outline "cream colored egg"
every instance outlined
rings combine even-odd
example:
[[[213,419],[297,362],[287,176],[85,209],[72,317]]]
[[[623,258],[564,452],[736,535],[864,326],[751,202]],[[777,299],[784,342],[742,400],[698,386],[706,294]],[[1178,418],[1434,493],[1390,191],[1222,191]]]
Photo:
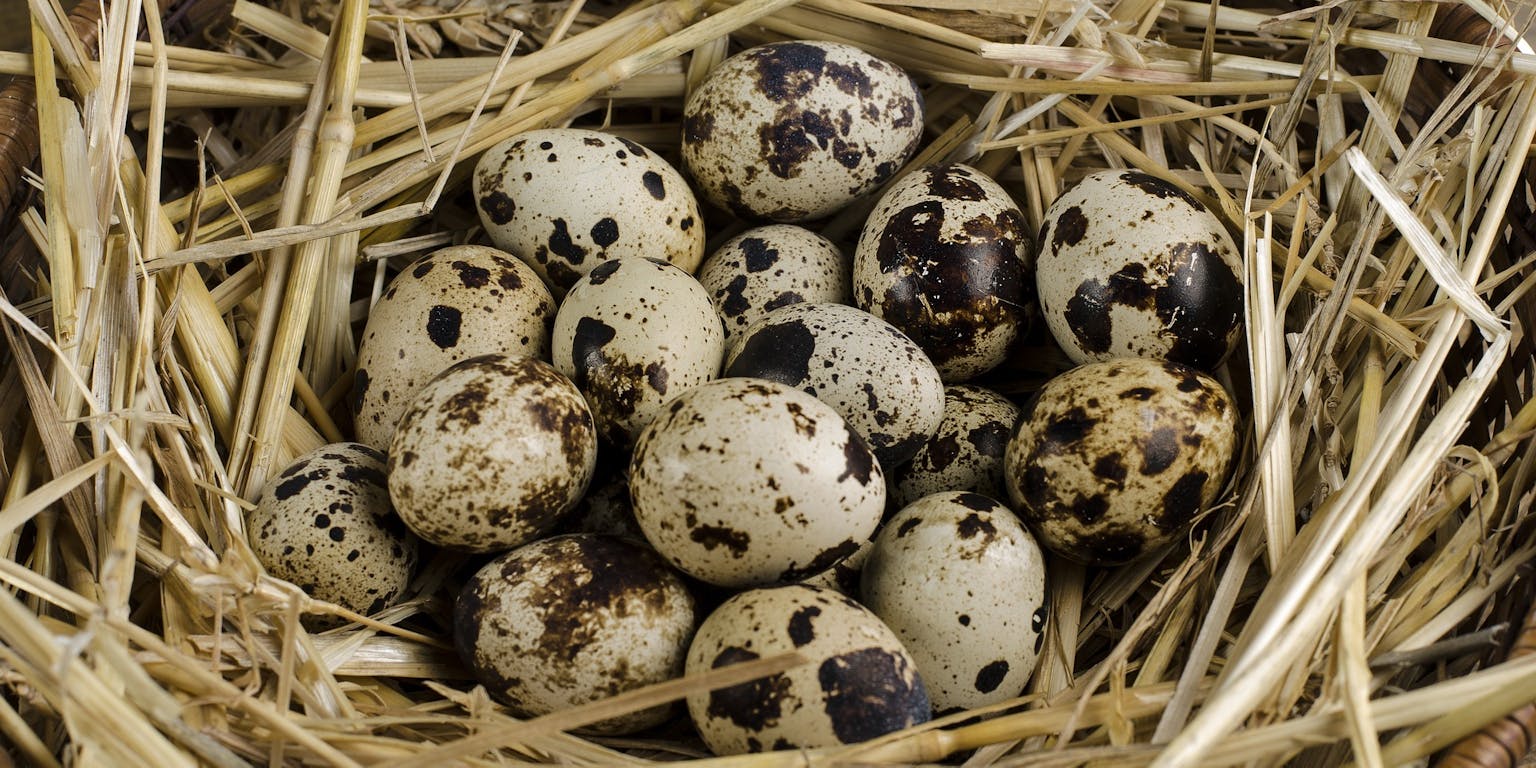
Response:
[[[535,130],[520,134],[488,150],[477,164],[472,183],[482,225],[496,245],[525,261],[544,278],[557,297],[563,295],[577,280],[605,261],[627,256],[661,258],[691,273],[703,258],[705,238],[697,201],[681,175],[657,153],[627,139],[592,130],[563,128]]]
[[[847,44],[807,40],[770,43],[747,50],[722,62],[688,98],[684,110],[682,157],[685,168],[709,201],[744,218],[794,222],[823,218],[889,179],[914,152],[923,131],[922,97],[908,75],[895,65]]]
[[[718,755],[833,746],[862,742],[928,721],[931,712],[928,696],[913,659],[892,631],[873,614],[844,595],[803,584],[742,592],[723,603],[702,623],[688,651],[686,671],[691,674],[791,652],[803,654],[808,662],[783,673],[687,697],[688,712],[705,743]]]
[[[971,491],[993,498],[1007,498],[1003,478],[1003,458],[1013,429],[1020,417],[1020,409],[1005,397],[989,390],[971,385],[956,385],[946,388],[943,417],[935,434],[920,448],[913,459],[889,472],[892,502],[904,506],[930,494],[946,491]]]
[[[834,243],[813,232],[795,225],[780,224],[755,228],[728,240],[706,259],[699,269],[699,281],[709,293],[722,318],[729,346],[748,325],[775,309],[797,303],[848,303],[850,299],[849,264]]]
[[[550,329],[556,305],[548,289],[528,266],[500,250],[466,244],[442,249],[422,257],[402,271],[371,310],[359,344],[356,377],[353,390],[354,420],[358,441],[385,451],[397,422],[421,387],[452,363],[485,354],[548,358]]]
[[[884,524],[863,567],[861,586],[862,602],[892,629],[912,655],[925,682],[936,711],[943,712],[997,704],[1022,694],[1036,665],[1043,638],[1046,574],[1044,557],[1039,546],[1010,510],[991,498],[968,492],[946,492],[925,497],[905,507]]]

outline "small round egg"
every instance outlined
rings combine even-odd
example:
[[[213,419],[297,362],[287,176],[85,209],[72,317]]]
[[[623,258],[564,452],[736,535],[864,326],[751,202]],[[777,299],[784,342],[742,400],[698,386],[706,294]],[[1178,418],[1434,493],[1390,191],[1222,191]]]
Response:
[[[922,97],[909,76],[897,66],[850,45],[800,39],[766,44],[741,52],[718,65],[689,97],[684,107],[682,153],[684,166],[707,200],[744,218],[796,223],[825,217],[889,179],[915,151],[923,130]]]
[[[946,492],[922,498],[902,509],[883,526],[864,565],[861,581],[862,602],[893,630],[913,656],[937,712],[945,712],[995,704],[1021,695],[1036,665],[1043,638],[1046,571],[1044,557],[1038,544],[1010,510],[991,498],[968,492]]]
[[[1241,256],[1224,226],[1203,204],[1175,186],[1138,170],[1097,172],[1085,178],[1050,205],[1041,234],[1036,269],[1040,307],[1053,337],[1075,363],[1129,356],[1164,359],[1211,371],[1222,362],[1239,342],[1244,309]]]
[[[640,436],[631,461],[630,488],[634,514],[643,533],[655,549],[686,574],[717,586],[742,587],[797,581],[830,568],[871,537],[885,509],[884,476],[870,451],[832,408],[799,390],[764,380],[732,378],[701,385],[675,398]]]
[[[1214,502],[1224,482],[1236,445],[1236,411],[1228,394],[1216,380],[1186,365],[1132,357],[1081,365],[1050,380],[1038,394],[1009,443],[1004,459],[1007,490],[1021,516],[1045,547],[1074,560],[1092,565],[1118,565],[1170,543],[1188,529],[1198,514]]]
[[[947,382],[965,381],[1000,364],[1026,325],[1033,303],[1032,246],[1024,216],[1006,191],[986,174],[963,164],[948,164],[916,170],[893,183],[875,204],[859,239],[853,262],[854,297],[858,306],[900,329],[922,348]]]
[[[931,704],[915,663],[894,633],[868,610],[834,591],[801,585],[746,591],[724,602],[703,621],[687,653],[686,672],[691,674],[791,652],[801,653],[809,661],[789,671],[687,697],[688,712],[704,742],[717,756],[785,749],[808,749],[858,743],[928,721]]]
[[[747,328],[726,359],[725,375],[768,379],[802,389],[833,407],[869,444],[882,466],[895,466],[911,457],[936,431],[944,413],[944,385],[937,370],[916,344],[888,323],[852,306],[802,303],[775,310]]]
[[[560,306],[553,326],[552,359],[556,368],[574,381],[587,399],[601,436],[612,444],[627,446],[667,400],[692,387],[713,379],[718,374],[724,352],[724,331],[707,293],[690,274],[666,262],[642,258],[623,258],[606,262],[574,285]]]
[[[1020,417],[1020,409],[1005,397],[990,390],[970,385],[955,385],[946,388],[943,417],[935,434],[922,446],[911,460],[888,473],[891,500],[902,507],[928,495],[944,491],[970,491],[992,498],[1007,498],[1003,477],[1003,459],[1009,439]]]
[[[723,320],[728,348],[743,329],[772,310],[795,303],[847,303],[850,299],[850,281],[848,264],[836,245],[820,235],[795,225],[777,224],[752,229],[727,241],[706,259],[700,268],[698,279],[708,292]]]
[[[577,388],[550,365],[539,360],[491,355],[463,361],[446,370],[421,391],[401,420],[390,447],[388,485],[391,498],[402,519],[422,538],[441,546],[476,552],[502,551],[524,544],[554,527],[583,495],[594,473],[598,439],[588,407]]]
[[[582,276],[604,261],[627,256],[662,258],[691,273],[703,258],[705,238],[697,200],[680,174],[658,154],[628,139],[586,129],[559,128],[529,131],[494,146],[481,157],[473,175],[473,191],[482,225],[495,244],[528,263],[548,284],[556,296],[561,296]]]
[[[681,676],[694,625],[694,601],[681,579],[658,556],[639,544],[612,537],[578,534],[541,540],[504,554],[483,567],[463,588],[454,609],[454,640],[460,655],[480,682],[526,717],[549,714]],[[588,726],[588,731],[611,734],[633,732],[665,722],[672,708],[661,705]]]
[[[418,542],[392,509],[385,478],[386,459],[383,453],[357,442],[325,445],[298,458],[267,484],[247,523],[252,550],[270,575],[294,583],[315,599],[334,603],[361,614],[374,614],[392,604],[407,587],[418,556]]]

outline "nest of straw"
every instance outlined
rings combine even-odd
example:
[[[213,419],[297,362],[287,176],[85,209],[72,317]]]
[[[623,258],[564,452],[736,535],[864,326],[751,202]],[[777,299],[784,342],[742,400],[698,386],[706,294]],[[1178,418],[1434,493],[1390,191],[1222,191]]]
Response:
[[[0,761],[44,765],[640,763],[706,757],[685,726],[626,740],[569,735],[583,725],[793,664],[771,658],[528,721],[511,717],[466,677],[445,632],[454,563],[430,563],[401,605],[367,618],[319,602],[261,571],[242,527],[255,488],[297,453],[349,436],[344,406],[359,323],[391,272],[423,250],[476,236],[463,182],[476,153],[521,130],[577,122],[675,150],[680,102],[690,86],[735,47],[788,37],[847,41],[908,68],[925,90],[928,132],[913,164],[966,159],[1003,180],[1034,225],[1063,187],[1096,168],[1136,166],[1206,201],[1244,246],[1247,344],[1221,374],[1243,405],[1245,448],[1223,503],[1176,549],[1122,568],[1095,570],[1054,562],[1043,660],[1024,698],[855,746],[719,760],[752,766],[964,760],[967,765],[1402,765],[1431,755],[1536,698],[1536,659],[1504,652],[1525,625],[1531,557],[1536,368],[1531,337],[1536,238],[1530,152],[1536,125],[1536,57],[1519,49],[1513,9],[1489,3],[1136,0],[642,0],[628,5],[577,0],[248,2],[119,0],[66,17],[56,1],[32,0],[30,52],[0,52],[0,71],[17,76],[0,101],[0,191],[4,191],[0,375]],[[1022,398],[1065,364],[1044,342],[986,383]],[[1467,754],[1513,761],[1524,748],[1519,728]],[[860,226],[857,208],[819,226],[845,242]],[[351,622],[326,633],[306,632],[300,616],[320,613]]]

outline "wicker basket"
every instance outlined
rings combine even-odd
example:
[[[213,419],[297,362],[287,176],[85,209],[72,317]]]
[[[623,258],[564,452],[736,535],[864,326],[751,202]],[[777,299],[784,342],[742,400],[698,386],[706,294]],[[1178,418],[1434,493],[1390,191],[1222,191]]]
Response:
[[[965,159],[1000,178],[1034,225],[1063,188],[1093,169],[1136,166],[1208,202],[1243,245],[1247,267],[1247,343],[1220,374],[1243,407],[1245,447],[1223,502],[1174,550],[1112,570],[1052,562],[1045,650],[1026,697],[852,746],[714,759],[731,765],[895,764],[964,759],[966,765],[1401,765],[1423,760],[1490,725],[1442,765],[1513,765],[1527,749],[1536,693],[1535,626],[1523,644],[1532,545],[1536,354],[1531,338],[1536,242],[1531,146],[1536,127],[1536,55],[1520,51],[1510,9],[1479,3],[1345,3],[1035,0],[654,0],[625,7],[558,0],[219,4],[203,0],[82,6],[68,21],[51,0],[32,2],[33,54],[0,53],[0,70],[20,75],[0,97],[3,353],[0,369],[0,764],[439,764],[712,762],[685,723],[626,740],[570,735],[584,725],[783,667],[784,659],[685,678],[528,721],[511,717],[464,675],[446,633],[455,557],[429,562],[403,604],[368,618],[319,602],[262,572],[244,539],[251,490],[300,452],[350,434],[345,401],[359,322],[389,275],[418,252],[478,236],[463,191],[468,161],[497,140],[531,128],[570,123],[602,127],[673,153],[683,94],[740,46],[790,37],[847,41],[908,68],[924,88],[929,127],[912,165]],[[1066,364],[1043,336],[984,383],[1021,399]],[[835,241],[852,239],[867,203],[817,225]],[[324,634],[304,631],[306,613],[352,622]],[[711,245],[740,228],[717,216]]]

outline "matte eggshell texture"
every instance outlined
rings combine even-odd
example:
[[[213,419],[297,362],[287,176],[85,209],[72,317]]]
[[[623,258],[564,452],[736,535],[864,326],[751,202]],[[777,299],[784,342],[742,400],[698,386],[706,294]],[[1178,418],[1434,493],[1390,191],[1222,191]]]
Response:
[[[418,535],[436,544],[475,552],[492,552],[516,547],[551,529],[582,496],[595,470],[597,436],[586,404],[576,387],[546,362],[486,355],[456,364],[425,387],[400,422],[389,453],[389,491],[398,513]]]
[[[928,697],[914,662],[892,631],[870,612],[837,592],[801,585],[746,591],[724,602],[702,624],[688,652],[686,671],[691,674],[794,651],[806,656],[808,662],[778,675],[687,697],[688,710],[704,742],[718,755],[785,749],[827,747],[860,742],[928,721],[931,712]]]
[[[921,347],[947,382],[965,381],[1000,364],[1027,323],[1034,300],[1032,244],[1023,215],[1003,187],[979,171],[959,163],[916,170],[891,184],[869,216],[857,245],[853,265],[854,298],[859,307],[893,324]]]
[[[691,273],[703,258],[705,238],[697,201],[681,175],[659,155],[630,140],[587,129],[564,128],[536,130],[520,134],[488,150],[477,164],[472,182],[481,222],[495,244],[524,260],[544,278],[557,297],[601,262],[627,256],[662,258]]]
[[[906,505],[933,493],[955,490],[971,491],[996,499],[1006,498],[1006,490],[1003,480],[1003,459],[1009,439],[1020,416],[1020,409],[1005,397],[989,390],[969,385],[956,385],[946,388],[943,418],[936,433],[922,446],[911,460],[888,473],[891,500],[898,505]]]
[[[552,713],[680,676],[694,627],[694,601],[680,578],[656,555],[641,545],[612,537],[581,534],[545,539],[514,550],[487,564],[466,584],[455,607],[455,643],[478,680],[526,717]],[[587,730],[603,733],[626,733],[656,725],[668,718],[670,708],[662,705],[589,726]]]
[[[890,324],[856,308],[834,304],[796,304],[773,311],[744,331],[740,342],[728,355],[724,375],[764,378],[802,389],[833,407],[868,442],[882,466],[895,466],[910,457],[935,433],[944,413],[943,384],[937,371],[918,346]]]
[[[419,390],[437,374],[458,361],[485,354],[548,358],[550,329],[556,309],[552,294],[528,266],[500,250],[483,246],[469,245],[445,248],[422,257],[401,272],[370,311],[360,342],[354,396],[357,441],[386,451],[398,420]]]
[[[872,454],[831,408],[805,393],[770,381],[737,378],[720,380],[694,388],[671,402],[638,440],[631,463],[630,488],[634,514],[644,534],[658,552],[683,571],[706,582],[727,587],[744,587],[799,580],[829,568],[871,537],[885,508],[885,480]]]
[[[381,452],[357,443],[328,444],[300,457],[268,483],[247,523],[253,552],[269,574],[299,586],[313,598],[338,604],[359,613],[373,614],[389,606],[407,586],[417,558],[418,542],[392,510],[385,481],[386,458]]]
[[[1020,516],[1047,548],[1088,565],[1121,564],[1167,544],[1187,530],[1196,516],[1215,502],[1235,451],[1235,407],[1219,382],[1191,368],[1163,361],[1124,358],[1080,366],[1051,380],[1042,389],[1009,444],[1005,458],[1007,488]]]
[[[992,705],[1021,695],[1035,667],[1043,637],[1046,571],[1042,550],[1010,510],[991,498],[969,492],[946,492],[926,497],[902,509],[883,526],[862,572],[862,602],[893,629],[915,660],[937,712]]]
[[[1036,272],[1041,310],[1055,340],[1075,363],[1129,356],[1168,359],[1208,371],[1220,364],[1238,343],[1244,309],[1241,262],[1238,250],[1220,221],[1195,198],[1166,182],[1138,171],[1105,171],[1087,177],[1051,204],[1042,230]]]
[[[665,262],[648,259],[625,258],[607,262],[576,284],[559,308],[552,334],[552,359],[556,369],[573,380],[588,400],[600,434],[611,443],[625,447],[656,415],[664,403],[689,388],[716,378],[724,352],[724,331],[706,292],[691,275]]]
[[[682,157],[685,167],[707,200],[742,217],[789,223],[825,217],[891,177],[914,151],[923,131],[922,98],[911,78],[897,66],[845,44],[816,41],[791,41],[766,44],[741,52],[718,65],[688,98],[684,110]]]
[[[795,303],[848,303],[850,296],[849,263],[831,241],[800,226],[781,224],[755,228],[727,241],[705,260],[697,275],[723,319],[728,348],[746,327],[772,310]]]

